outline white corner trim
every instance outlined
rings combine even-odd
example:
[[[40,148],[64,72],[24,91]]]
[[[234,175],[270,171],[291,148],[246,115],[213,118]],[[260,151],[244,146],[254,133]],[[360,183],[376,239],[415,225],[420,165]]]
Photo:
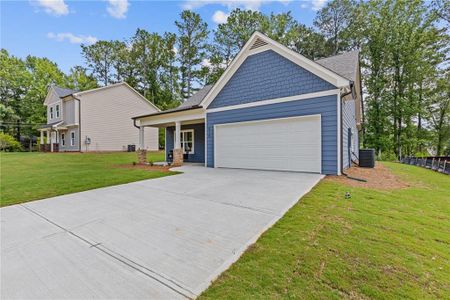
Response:
[[[216,143],[217,138],[216,133],[216,126],[218,125],[214,125],[213,129],[214,134],[213,138],[214,150],[213,152],[214,156],[213,158],[214,168],[217,168],[216,159],[217,155],[216,157],[216,148],[217,150]]]
[[[225,71],[216,83],[207,94],[200,104],[206,109],[239,68],[248,56],[254,54],[269,50],[272,50],[295,63],[328,82],[338,87],[341,87],[349,85],[349,80],[335,73],[315,62],[271,39],[259,32],[255,32],[250,38]],[[257,38],[267,42],[267,45],[251,50],[250,47]]]
[[[204,136],[204,161],[204,166],[207,167],[207,152],[208,148],[207,147],[208,139],[207,130],[208,132],[207,120],[207,116],[205,113],[205,118],[204,129],[205,133]]]
[[[231,110],[247,108],[267,105],[287,102],[301,100],[316,98],[326,96],[335,95],[339,94],[340,90],[338,89],[330,90],[312,93],[296,95],[287,97],[277,98],[266,100],[257,101],[243,104],[234,105],[223,107],[217,108],[207,109],[206,113],[211,113]]]
[[[341,175],[341,163],[342,165],[341,156],[341,96],[340,91],[337,96],[337,175]]]

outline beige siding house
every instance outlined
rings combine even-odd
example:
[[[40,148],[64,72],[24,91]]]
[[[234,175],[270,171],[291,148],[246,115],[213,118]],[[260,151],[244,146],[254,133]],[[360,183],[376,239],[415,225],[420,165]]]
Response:
[[[133,122],[132,117],[143,112],[152,113],[159,112],[158,108],[151,103],[126,83],[120,83],[108,86],[81,92],[60,88],[52,85],[44,102],[47,108],[47,124],[41,127],[41,149],[45,151],[79,151],[83,152],[96,151],[126,151],[129,145],[137,145],[139,140],[139,130]],[[144,147],[148,150],[158,150],[158,128],[147,128],[144,133],[146,141]],[[44,143],[44,134],[48,136],[46,145]]]

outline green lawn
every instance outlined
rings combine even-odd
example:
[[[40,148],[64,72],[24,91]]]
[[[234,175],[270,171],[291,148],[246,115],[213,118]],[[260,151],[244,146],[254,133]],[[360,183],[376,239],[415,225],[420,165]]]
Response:
[[[121,168],[116,166],[123,164],[130,164],[134,161],[138,161],[135,153],[118,153],[0,153],[0,172],[1,176],[0,189],[0,206],[4,206],[65,194],[140,180],[166,176],[174,173],[136,169]],[[148,159],[154,161],[164,161],[164,152],[154,152],[148,154]]]
[[[322,181],[269,230],[227,271],[217,279],[199,299],[306,299],[353,298],[398,299],[402,298],[429,299],[450,299],[450,176],[417,167],[392,163],[384,164],[415,186],[406,189],[386,191],[350,187],[331,181]],[[351,192],[351,199],[343,199],[346,191]]]

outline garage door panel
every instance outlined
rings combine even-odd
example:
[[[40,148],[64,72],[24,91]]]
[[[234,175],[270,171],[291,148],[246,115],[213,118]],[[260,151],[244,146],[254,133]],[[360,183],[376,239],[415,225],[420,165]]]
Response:
[[[215,130],[215,166],[220,167],[296,171],[321,172],[321,122],[320,115],[311,116],[268,120],[262,121],[216,125]]]

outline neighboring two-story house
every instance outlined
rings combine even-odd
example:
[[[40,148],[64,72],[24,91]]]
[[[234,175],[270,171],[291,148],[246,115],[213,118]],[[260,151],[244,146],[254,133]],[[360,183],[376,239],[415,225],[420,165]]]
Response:
[[[138,143],[140,131],[133,125],[132,117],[143,112],[152,113],[158,112],[160,110],[126,83],[119,83],[108,86],[80,92],[59,87],[54,85],[50,86],[44,104],[47,108],[47,124],[40,128],[41,135],[40,144],[41,151],[49,151],[53,152],[64,151],[79,151],[83,152],[96,151],[126,151],[128,146]],[[144,133],[146,140],[144,147],[148,150],[158,150],[158,128],[147,128]]]

